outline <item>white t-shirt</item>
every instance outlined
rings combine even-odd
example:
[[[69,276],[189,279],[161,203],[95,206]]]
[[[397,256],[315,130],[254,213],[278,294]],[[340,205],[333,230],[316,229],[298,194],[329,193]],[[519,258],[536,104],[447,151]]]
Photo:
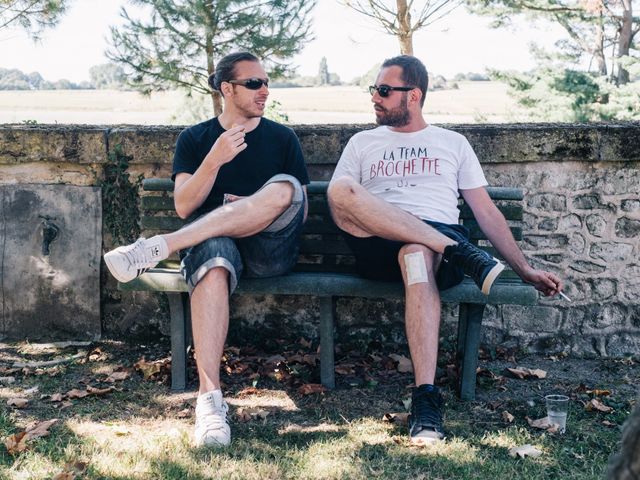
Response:
[[[420,131],[407,133],[395,132],[384,126],[355,134],[349,141],[343,152],[333,175],[333,179],[349,175],[374,195],[424,220],[430,220],[450,224],[458,224],[459,212],[457,207],[460,190],[476,188],[488,185],[481,166],[470,144],[463,135],[446,129],[430,125]]]

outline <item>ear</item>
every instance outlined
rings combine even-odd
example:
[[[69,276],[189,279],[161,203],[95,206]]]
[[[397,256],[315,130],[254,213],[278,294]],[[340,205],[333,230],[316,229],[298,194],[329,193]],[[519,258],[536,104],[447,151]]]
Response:
[[[220,90],[224,97],[228,97],[233,95],[233,85],[230,83],[226,82],[222,82],[220,88]]]
[[[420,104],[422,97],[422,91],[417,88],[413,88],[409,93],[410,102],[420,105]]]

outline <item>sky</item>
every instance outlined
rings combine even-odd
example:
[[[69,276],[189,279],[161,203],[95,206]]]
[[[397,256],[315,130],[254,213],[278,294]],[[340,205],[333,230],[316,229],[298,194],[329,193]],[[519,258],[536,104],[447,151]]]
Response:
[[[70,9],[56,28],[46,31],[40,42],[35,43],[20,29],[0,29],[0,68],[18,68],[27,74],[38,70],[46,80],[53,81],[63,78],[76,82],[89,79],[89,70],[91,66],[107,62],[104,52],[108,48],[109,27],[123,23],[119,15],[121,6],[128,6],[126,0],[71,0]],[[414,54],[424,62],[430,72],[450,78],[458,72],[484,72],[488,68],[527,70],[535,65],[529,51],[529,45],[532,41],[549,48],[563,34],[559,29],[531,28],[522,20],[514,30],[489,28],[490,19],[469,14],[462,7],[458,9],[413,36]],[[372,66],[386,58],[399,54],[399,44],[395,38],[385,33],[371,20],[345,7],[336,0],[319,0],[313,15],[314,37],[292,61],[300,75],[316,75],[322,57],[326,56],[330,72],[338,74],[342,80],[348,81],[367,72]]]

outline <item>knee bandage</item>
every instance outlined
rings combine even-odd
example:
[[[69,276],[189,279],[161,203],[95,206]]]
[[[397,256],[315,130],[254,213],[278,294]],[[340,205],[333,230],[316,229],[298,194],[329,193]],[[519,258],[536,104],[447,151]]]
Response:
[[[407,284],[410,285],[418,283],[428,283],[428,276],[424,256],[422,252],[415,252],[413,253],[405,254],[404,259],[407,277]]]

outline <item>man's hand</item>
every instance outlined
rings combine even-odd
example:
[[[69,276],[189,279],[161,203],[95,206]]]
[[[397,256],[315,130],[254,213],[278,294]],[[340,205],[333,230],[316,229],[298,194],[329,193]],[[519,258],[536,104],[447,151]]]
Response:
[[[214,169],[218,169],[223,165],[231,161],[235,156],[246,148],[244,126],[234,126],[220,135],[205,158],[203,163]]]
[[[563,284],[559,277],[550,272],[535,269],[531,269],[524,274],[522,276],[523,281],[532,284],[535,288],[546,296],[552,296],[558,294],[563,288]]]

